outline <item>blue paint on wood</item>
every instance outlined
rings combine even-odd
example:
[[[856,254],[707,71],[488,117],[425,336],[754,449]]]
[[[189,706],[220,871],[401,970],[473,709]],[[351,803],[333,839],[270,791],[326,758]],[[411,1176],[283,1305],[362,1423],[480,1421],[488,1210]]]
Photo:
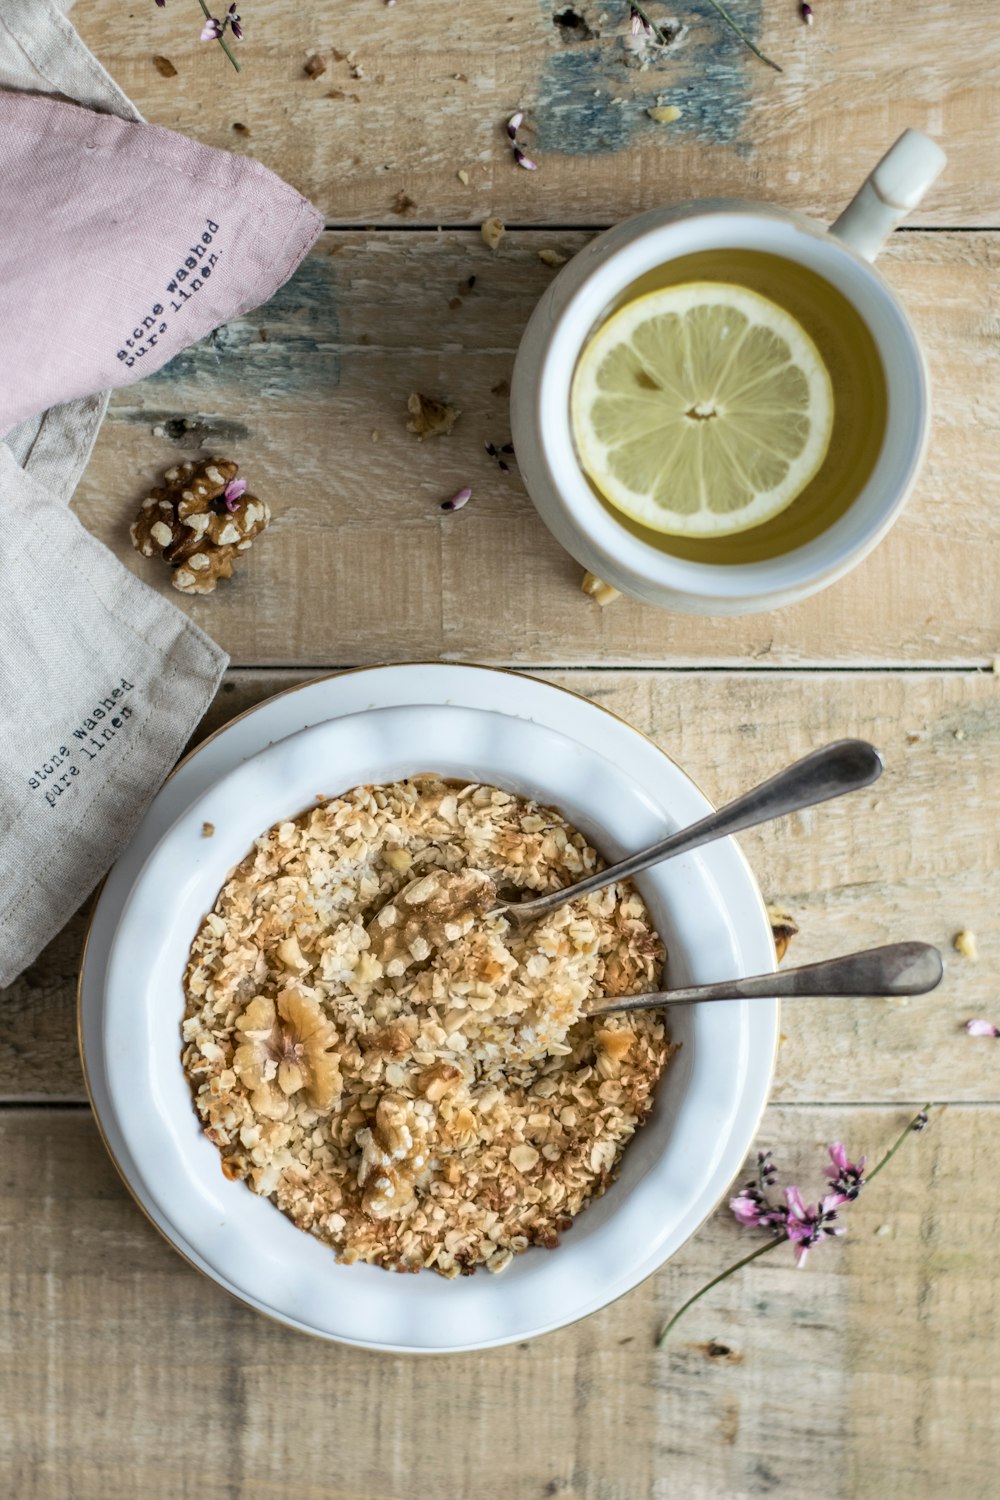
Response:
[[[543,71],[534,113],[538,150],[574,155],[612,154],[627,149],[642,134],[660,135],[665,149],[678,137],[714,145],[739,145],[753,88],[778,77],[748,50],[705,0],[692,0],[672,15],[694,29],[657,64],[644,70],[629,67],[620,34],[575,42],[572,33],[553,25],[553,49]],[[755,41],[760,35],[762,0],[732,0],[732,15]],[[656,124],[644,112],[662,100],[682,109],[681,119],[667,126]],[[539,0],[548,21],[560,7]],[[608,0],[603,11],[611,13],[616,0]],[[615,106],[610,100],[620,97],[627,102]]]
[[[341,378],[340,335],[335,292],[335,261],[313,254],[267,304],[213,331],[209,336],[177,355],[165,368],[150,377],[147,384],[164,386],[191,381],[233,388],[262,397],[279,396],[307,388],[316,395],[336,388]]]

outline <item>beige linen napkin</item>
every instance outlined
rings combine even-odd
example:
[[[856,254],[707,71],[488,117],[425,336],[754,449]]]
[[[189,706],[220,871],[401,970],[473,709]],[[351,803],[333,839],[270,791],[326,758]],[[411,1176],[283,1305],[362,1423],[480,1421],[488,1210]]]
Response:
[[[73,0],[0,0],[0,91],[8,160],[0,167],[0,211],[6,220],[7,246],[0,258],[0,390],[17,425],[0,424],[0,621],[0,986],[6,985],[33,959],[100,879],[128,838],[214,696],[228,658],[184,614],[135,577],[81,526],[67,506],[107,407],[105,384],[129,378],[106,338],[154,273],[161,280],[164,243],[149,229],[120,305],[99,274],[84,310],[74,299],[66,258],[88,268],[106,223],[110,258],[120,251],[128,220],[105,206],[99,191],[88,199],[89,171],[98,190],[102,166],[126,202],[145,187],[167,204],[210,183],[214,196],[225,188],[231,238],[210,287],[168,320],[175,348],[189,343],[220,321],[266,299],[294,269],[322,226],[313,208],[261,167],[140,124],[134,108],[84,46],[63,13]],[[44,324],[46,276],[53,301],[63,306],[73,357],[32,359],[31,334]],[[18,236],[18,207],[27,197],[38,263],[36,281],[28,230]],[[33,416],[32,390],[65,403]],[[47,222],[61,245],[45,260]],[[11,378],[11,358],[26,370],[24,382]],[[78,242],[66,235],[76,221],[82,226]],[[23,97],[58,94],[64,103]],[[37,191],[31,164],[39,162]]]

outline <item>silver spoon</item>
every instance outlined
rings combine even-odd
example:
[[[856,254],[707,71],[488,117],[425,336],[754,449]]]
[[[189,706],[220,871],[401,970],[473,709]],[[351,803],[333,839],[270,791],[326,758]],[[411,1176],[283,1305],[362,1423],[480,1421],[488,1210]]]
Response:
[[[904,942],[865,950],[829,960],[767,974],[647,994],[613,997],[597,997],[585,1003],[583,1013],[592,1016],[705,1002],[743,999],[842,996],[885,996],[925,994],[937,987],[943,975],[943,961],[937,947],[921,942]]]
[[[883,772],[883,762],[877,750],[866,741],[847,739],[832,743],[804,757],[730,803],[689,826],[674,833],[650,847],[573,884],[531,900],[492,903],[486,910],[503,912],[519,926],[533,922],[574,899],[630,877],[667,858],[686,853],[715,840],[873,784]]]
[[[478,917],[493,912],[504,913],[518,930],[524,928],[576,898],[624,880],[669,857],[685,853],[710,842],[872,784],[882,774],[883,762],[878,752],[863,740],[845,739],[811,753],[717,811],[616,864],[565,887],[529,900],[498,900],[497,884],[489,874],[473,867],[455,871],[432,870],[417,877],[393,897],[369,923],[367,929],[373,954],[389,966],[388,973],[401,973],[413,960],[414,944],[421,944],[428,950],[456,937]]]

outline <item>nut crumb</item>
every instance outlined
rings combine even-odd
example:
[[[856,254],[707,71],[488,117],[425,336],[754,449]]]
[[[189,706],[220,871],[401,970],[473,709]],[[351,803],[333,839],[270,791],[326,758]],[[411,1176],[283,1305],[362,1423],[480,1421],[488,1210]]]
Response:
[[[431,436],[450,434],[461,413],[458,409],[438,400],[413,392],[408,398],[407,406],[410,416],[406,424],[407,431],[416,435],[420,439]]]
[[[212,822],[205,821],[202,825],[202,838],[210,838],[214,836],[215,832],[215,826]]]
[[[590,572],[585,572],[581,584],[582,591],[594,599],[596,603],[603,608],[621,597],[621,591],[605,583]]]
[[[978,958],[978,947],[975,935],[970,929],[962,929],[955,934],[952,940],[952,946],[961,956],[971,962],[976,962]]]
[[[154,55],[152,59],[155,68],[162,77],[167,78],[177,76],[177,70],[175,66],[167,57],[160,55]]]
[[[504,222],[498,216],[490,216],[481,224],[481,237],[491,251],[496,252],[506,232]]]
[[[323,57],[316,53],[308,58],[304,65],[304,72],[310,79],[315,80],[327,71],[327,64]]]
[[[468,171],[464,169],[459,169],[456,174],[458,179],[463,185],[468,186],[470,181],[470,175]]]
[[[767,915],[771,928],[777,959],[779,963],[785,958],[792,939],[799,933],[799,926],[790,915],[775,906],[767,905]]]
[[[672,123],[681,117],[682,113],[681,109],[676,106],[656,106],[645,109],[647,116],[657,123],[664,124]]]
[[[568,257],[551,248],[544,248],[538,252],[538,257],[541,262],[552,268],[559,268],[567,263]]]

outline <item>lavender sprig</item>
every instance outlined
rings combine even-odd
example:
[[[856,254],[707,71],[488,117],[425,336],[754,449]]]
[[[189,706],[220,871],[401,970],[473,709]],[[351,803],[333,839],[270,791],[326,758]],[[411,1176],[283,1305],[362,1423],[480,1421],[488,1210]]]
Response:
[[[243,35],[240,17],[237,12],[235,3],[230,5],[229,9],[221,22],[212,16],[205,0],[198,0],[206,20],[201,35],[201,40],[217,40],[223,51],[236,71],[240,72],[240,66],[225,39],[224,33],[227,25],[232,29],[234,38],[241,39]]]
[[[826,1237],[842,1234],[845,1230],[836,1222],[838,1208],[858,1197],[862,1187],[870,1183],[895,1155],[909,1134],[922,1132],[929,1124],[929,1102],[908,1123],[898,1138],[872,1170],[864,1177],[865,1157],[861,1155],[856,1163],[848,1162],[843,1144],[835,1143],[828,1148],[833,1168],[827,1168],[834,1190],[823,1198],[817,1207],[806,1208],[798,1189],[791,1186],[785,1189],[786,1205],[774,1205],[766,1194],[777,1176],[769,1153],[758,1153],[757,1178],[746,1185],[729,1205],[742,1226],[767,1228],[774,1237],[717,1275],[684,1303],[661,1328],[655,1343],[660,1347],[675,1326],[690,1308],[716,1286],[764,1254],[787,1242],[795,1244],[797,1265],[802,1265],[809,1249]]]

